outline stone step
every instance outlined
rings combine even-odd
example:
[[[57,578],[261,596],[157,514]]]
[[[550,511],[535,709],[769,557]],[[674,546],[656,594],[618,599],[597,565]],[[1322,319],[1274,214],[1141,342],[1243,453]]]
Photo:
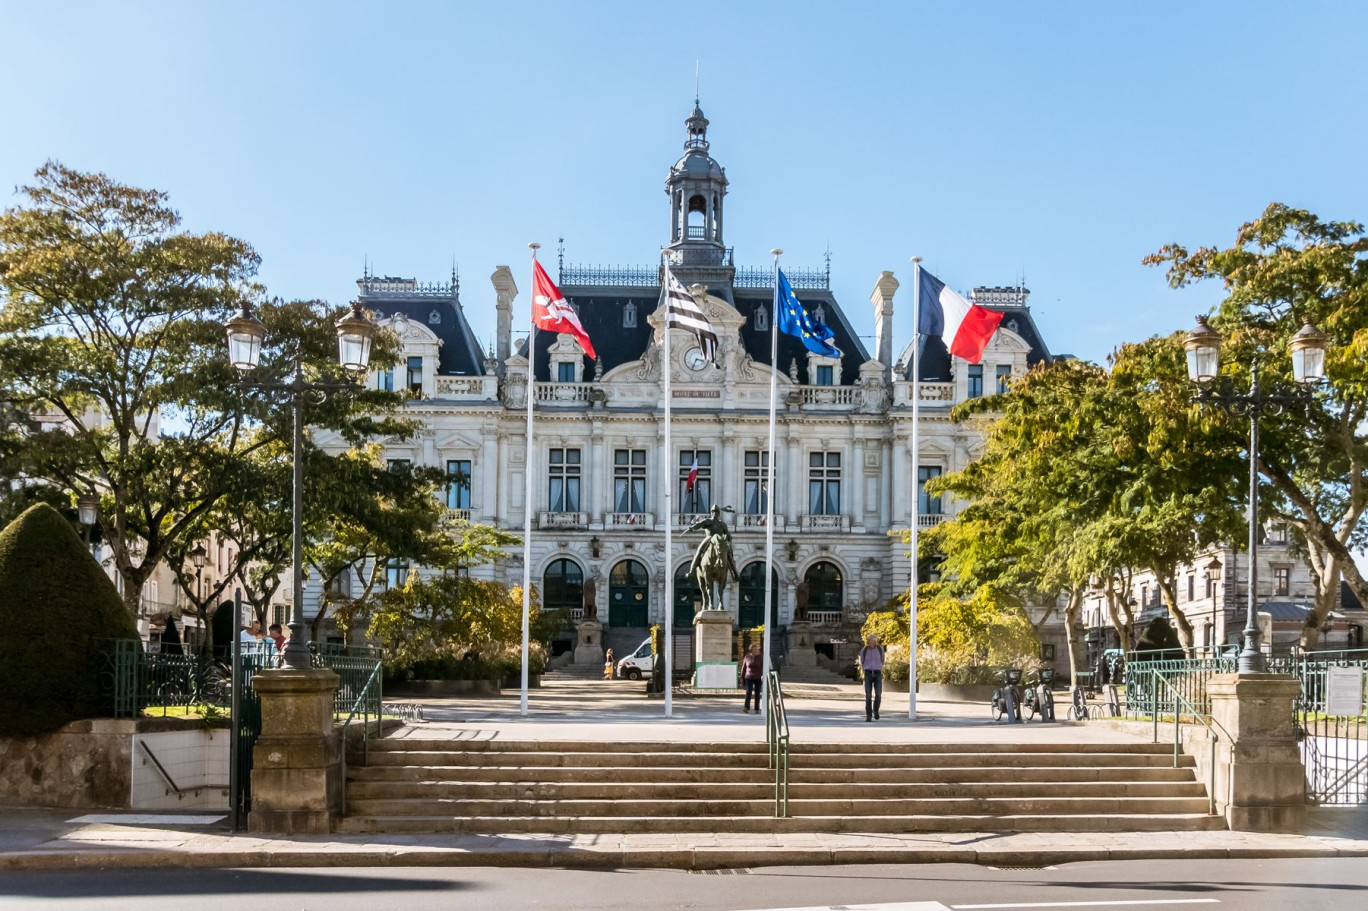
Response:
[[[1222,817],[1206,814],[1204,806],[1202,812],[1113,814],[1109,816],[1037,814],[1018,816],[948,815],[859,817],[839,816],[792,816],[781,819],[765,816],[650,817],[625,820],[620,817],[545,817],[396,816],[352,815],[338,821],[338,834],[409,833],[532,834],[704,833],[896,833],[925,832],[1001,833],[1006,832],[1059,832],[1082,833],[1202,831],[1226,828]]]
[[[558,740],[461,740],[426,738],[381,738],[369,742],[370,752],[405,751],[499,752],[596,753],[674,753],[701,752],[766,753],[767,747],[763,740],[694,742],[642,741],[615,742],[609,748],[602,740],[586,741]],[[978,743],[842,743],[796,742],[791,745],[791,754],[858,753],[865,754],[888,753],[903,755],[937,753],[1072,753],[1076,754],[1121,753],[1136,755],[1172,755],[1172,745],[1141,742],[1125,743],[1013,742],[989,741]]]
[[[498,782],[428,781],[352,782],[348,788],[348,800],[420,800],[435,799],[551,801],[584,800],[629,801],[703,801],[766,800],[774,798],[774,783],[740,783],[720,782],[676,783],[605,781],[581,782],[509,781]],[[1052,799],[1056,798],[1205,797],[1205,787],[1193,779],[1186,782],[1076,782],[1064,784],[1049,781],[896,783],[865,783],[858,786],[859,800],[994,798]],[[850,783],[792,783],[788,792],[792,800],[840,800],[852,798]]]
[[[604,766],[587,773],[582,766],[519,766],[389,765],[364,766],[352,765],[347,769],[350,781],[583,782],[587,780],[647,783],[680,783],[701,782],[773,784],[775,774],[766,767],[730,768]],[[852,783],[856,784],[1015,781],[1069,782],[1193,781],[1192,767],[1148,766],[1090,767],[1086,766],[1001,768],[975,767],[941,768],[817,769],[790,768],[790,783]]]
[[[790,794],[789,811],[792,816],[838,816],[868,818],[883,816],[941,816],[1092,815],[1202,813],[1209,807],[1205,797],[999,797],[851,799],[796,799]],[[436,816],[460,814],[481,817],[673,817],[770,816],[773,811],[773,799],[684,800],[633,799],[627,800],[504,800],[420,798],[348,799],[348,812],[365,816]]]
[[[568,766],[590,768],[614,766],[643,767],[725,767],[754,768],[767,766],[767,756],[763,753],[698,753],[570,752],[566,753],[470,751],[412,751],[372,751],[369,757],[368,765],[481,766]],[[1151,767],[1172,765],[1172,755],[1153,754],[1103,753],[1084,755],[1069,753],[859,753],[799,753],[791,756],[790,767],[794,769],[817,768],[871,769],[880,768],[947,768],[966,767],[1015,768],[1041,766]],[[1179,765],[1189,767],[1196,764],[1192,756],[1179,756]]]

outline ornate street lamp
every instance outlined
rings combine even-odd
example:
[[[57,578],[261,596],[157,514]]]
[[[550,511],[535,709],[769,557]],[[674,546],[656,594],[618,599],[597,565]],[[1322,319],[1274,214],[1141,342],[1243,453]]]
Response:
[[[83,539],[88,549],[93,550],[91,539],[91,532],[94,526],[98,521],[98,499],[90,494],[84,494],[78,498],[77,503],[78,522],[81,527]]]
[[[305,378],[302,359],[296,357],[292,376],[285,380],[259,380],[248,378],[258,366],[266,330],[247,303],[225,325],[230,361],[241,373],[241,384],[248,388],[283,393],[290,401],[293,423],[292,459],[293,465],[292,526],[293,600],[289,627],[290,635],[282,656],[281,668],[303,670],[311,667],[303,613],[302,525],[303,503],[303,450],[304,404],[321,402],[331,393],[355,392],[361,389],[358,382],[368,368],[372,345],[379,328],[364,312],[359,302],[353,302],[351,312],[336,322],[339,365],[349,374],[345,380],[309,380]]]
[[[1196,327],[1188,333],[1184,343],[1190,379],[1200,387],[1193,402],[1221,408],[1232,414],[1249,417],[1249,485],[1248,534],[1249,570],[1246,621],[1237,669],[1239,673],[1265,673],[1267,666],[1261,647],[1261,634],[1257,624],[1258,468],[1259,418],[1262,413],[1279,414],[1290,404],[1306,400],[1314,386],[1323,380],[1328,337],[1308,322],[1292,338],[1289,344],[1294,378],[1299,386],[1294,394],[1264,392],[1260,387],[1259,351],[1250,364],[1251,379],[1248,393],[1237,393],[1229,383],[1218,384],[1220,334],[1209,325],[1206,317],[1198,316]],[[1218,569],[1220,561],[1212,561]]]
[[[202,542],[198,542],[188,554],[196,571],[196,611],[202,611],[202,584],[202,572],[207,556],[207,552]]]

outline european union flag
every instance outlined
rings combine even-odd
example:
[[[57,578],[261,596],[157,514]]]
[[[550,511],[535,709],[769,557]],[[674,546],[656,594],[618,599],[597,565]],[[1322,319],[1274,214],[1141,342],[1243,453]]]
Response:
[[[797,298],[787,278],[781,270],[777,270],[777,282],[775,292],[775,302],[776,324],[779,331],[799,338],[810,352],[827,357],[840,358],[843,352],[833,344],[834,334],[826,325],[812,321]]]

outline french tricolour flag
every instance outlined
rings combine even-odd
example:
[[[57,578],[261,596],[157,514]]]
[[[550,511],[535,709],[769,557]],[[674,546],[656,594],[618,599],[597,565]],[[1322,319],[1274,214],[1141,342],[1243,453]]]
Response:
[[[1002,313],[989,310],[965,299],[925,269],[921,269],[919,293],[919,332],[929,336],[941,335],[950,353],[973,363],[980,363],[987,344],[1003,319]]]
[[[687,476],[686,491],[692,492],[696,484],[699,472],[699,467],[697,457],[695,454]]]

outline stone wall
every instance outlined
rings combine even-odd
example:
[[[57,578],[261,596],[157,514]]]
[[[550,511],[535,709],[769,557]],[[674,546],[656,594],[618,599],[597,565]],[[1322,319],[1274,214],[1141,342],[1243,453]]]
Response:
[[[0,804],[77,808],[128,808],[132,806],[224,806],[227,800],[213,791],[207,802],[184,803],[173,796],[169,804],[146,789],[165,790],[145,782],[138,787],[138,793],[147,792],[148,803],[134,804],[135,784],[155,772],[142,756],[135,756],[135,739],[143,736],[166,765],[157,744],[161,743],[179,771],[188,772],[187,763],[200,769],[199,781],[187,776],[185,783],[171,774],[181,788],[205,784],[204,777],[211,772],[226,783],[227,731],[204,731],[198,722],[171,719],[117,720],[97,719],[74,722],[50,734],[27,737],[0,737]],[[213,751],[221,748],[223,776],[203,758],[193,759],[184,750],[203,754],[208,743]],[[187,736],[201,745],[178,742]],[[175,743],[163,740],[169,735]]]

